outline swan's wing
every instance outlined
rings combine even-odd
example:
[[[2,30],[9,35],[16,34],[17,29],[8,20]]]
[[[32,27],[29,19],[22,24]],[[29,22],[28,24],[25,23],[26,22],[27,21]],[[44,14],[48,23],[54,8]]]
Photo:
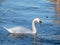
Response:
[[[22,27],[14,27],[9,29],[15,33],[31,33],[32,31],[30,29]]]

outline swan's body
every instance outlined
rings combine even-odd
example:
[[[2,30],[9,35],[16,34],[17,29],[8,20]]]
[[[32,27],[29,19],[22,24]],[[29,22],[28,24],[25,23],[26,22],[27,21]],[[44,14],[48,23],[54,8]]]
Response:
[[[13,27],[9,29],[5,27],[4,28],[10,33],[25,33],[23,34],[28,33],[32,33],[30,34],[35,33],[31,31],[33,30],[30,30],[30,29],[18,26],[14,27]]]
[[[35,22],[41,23],[41,20],[39,18],[35,18],[32,22],[32,30],[22,27],[18,26],[10,28],[4,27],[9,33],[26,33],[24,34],[28,33],[31,34],[35,34],[36,32]]]

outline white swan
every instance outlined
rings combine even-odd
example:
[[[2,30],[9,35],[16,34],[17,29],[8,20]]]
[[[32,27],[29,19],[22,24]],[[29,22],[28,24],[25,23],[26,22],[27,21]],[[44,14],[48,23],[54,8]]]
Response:
[[[26,28],[18,26],[10,28],[4,27],[9,33],[17,34],[16,33],[18,34],[21,33],[28,34],[26,33],[31,34],[36,34],[36,31],[35,22],[38,22],[40,25],[42,22],[39,18],[35,18],[32,22],[32,30],[30,30]]]

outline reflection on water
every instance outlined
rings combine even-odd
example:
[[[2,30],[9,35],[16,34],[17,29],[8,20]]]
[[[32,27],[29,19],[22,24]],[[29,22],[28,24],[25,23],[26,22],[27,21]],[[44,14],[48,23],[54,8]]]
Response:
[[[55,18],[54,22],[59,25],[60,25],[60,0],[57,0],[55,8]]]
[[[35,34],[31,35],[27,34],[8,34],[8,37],[17,39],[24,40],[26,39],[30,40],[31,38],[32,43],[31,41],[32,45],[42,45],[40,38],[39,41],[40,39],[39,43],[36,39],[37,39]],[[28,43],[29,43],[29,42],[28,41]]]
[[[55,3],[56,6],[54,6],[55,14],[55,19],[53,21],[54,23],[60,25],[60,0],[50,0],[54,3]]]
[[[50,0],[51,2],[56,3],[58,1],[56,0]]]

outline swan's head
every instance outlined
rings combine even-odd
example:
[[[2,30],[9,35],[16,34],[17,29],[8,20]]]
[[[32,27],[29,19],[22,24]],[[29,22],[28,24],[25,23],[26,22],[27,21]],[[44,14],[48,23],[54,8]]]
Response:
[[[32,27],[33,33],[36,33],[36,29],[35,24],[37,21],[41,26],[42,22],[39,18],[35,18],[32,22]]]
[[[42,22],[39,18],[35,18],[33,21],[34,23],[37,22],[38,22],[41,26]]]

